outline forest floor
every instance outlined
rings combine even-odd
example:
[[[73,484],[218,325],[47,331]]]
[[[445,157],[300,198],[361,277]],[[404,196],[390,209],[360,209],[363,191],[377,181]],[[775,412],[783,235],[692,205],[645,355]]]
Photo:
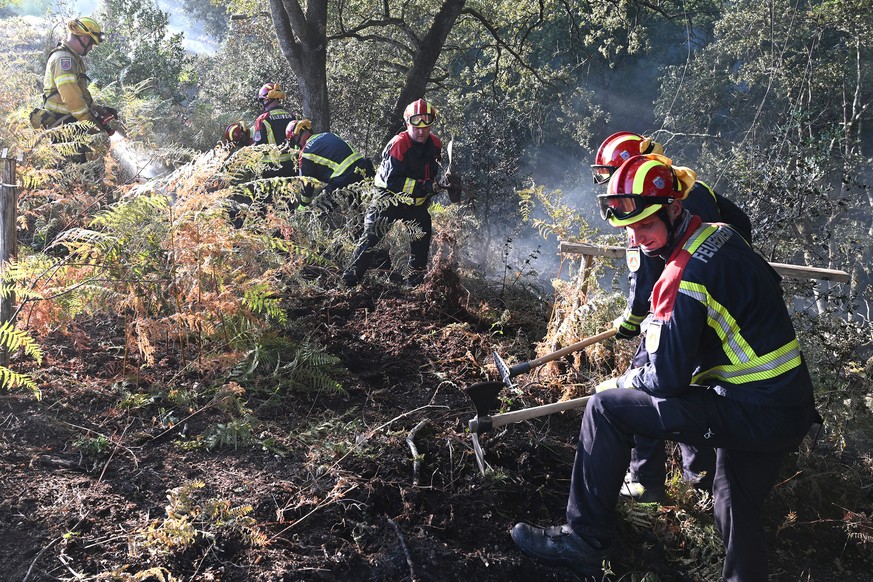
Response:
[[[477,297],[454,279],[411,290],[372,280],[363,288],[312,293],[289,301],[288,316],[342,361],[344,391],[293,392],[271,397],[229,382],[225,393],[183,407],[181,396],[217,380],[190,372],[175,350],[157,357],[158,365],[125,373],[122,325],[117,320],[90,321],[77,332],[40,338],[46,359],[32,372],[44,395],[38,402],[30,392],[0,392],[0,580],[32,582],[50,580],[343,581],[574,580],[569,570],[543,566],[524,556],[510,540],[509,529],[520,520],[548,526],[562,522],[580,417],[578,410],[506,426],[481,438],[489,471],[483,476],[476,464],[467,423],[476,413],[463,388],[497,378],[490,352],[496,347],[511,364],[532,358],[548,317],[546,305],[519,312],[497,336],[481,310],[503,308],[494,296]],[[870,491],[849,510],[839,506],[851,486],[836,472],[822,478],[835,459],[821,448],[795,458],[765,509],[773,580],[872,580],[873,565],[868,540],[849,535],[854,517],[871,515]],[[611,561],[614,580],[717,580],[722,550],[705,500],[693,499],[678,486],[671,488],[673,502],[662,507],[620,501],[621,539]],[[562,396],[531,375],[513,396],[512,408],[544,404]]]

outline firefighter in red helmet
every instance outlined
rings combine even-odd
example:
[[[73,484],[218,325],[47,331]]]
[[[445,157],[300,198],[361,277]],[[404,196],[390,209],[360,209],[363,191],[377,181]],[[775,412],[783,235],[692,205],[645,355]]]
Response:
[[[371,162],[356,151],[344,140],[334,133],[328,132],[313,134],[311,122],[308,118],[289,122],[286,129],[286,139],[291,147],[299,149],[298,170],[299,176],[313,178],[325,184],[318,198],[329,206],[336,201],[331,200],[333,192],[343,189],[352,184],[374,176],[374,169]],[[300,203],[307,207],[312,201],[314,193],[314,185],[308,180],[304,186]],[[356,198],[346,201],[353,202]]]
[[[250,145],[253,143],[251,129],[245,125],[243,121],[236,121],[228,126],[224,133],[224,143],[238,147],[242,147]]]
[[[642,154],[653,160],[658,160],[671,168],[678,197],[682,199],[683,207],[707,222],[725,222],[733,226],[746,240],[751,241],[751,223],[747,215],[729,199],[717,193],[707,184],[697,179],[696,173],[688,168],[674,166],[669,158],[664,157],[662,145],[650,138],[632,132],[622,131],[613,134],[604,140],[597,152],[592,171],[596,183],[606,184],[610,177],[624,162],[633,157]],[[648,256],[631,240],[626,253],[629,286],[627,308],[614,322],[618,338],[630,339],[637,336],[650,310],[650,299],[654,285],[664,268],[664,262],[656,257]],[[665,497],[666,465],[666,450],[663,441],[639,437],[633,451],[629,470],[621,490],[623,496],[646,502],[663,502]],[[711,491],[716,451],[710,447],[702,449],[680,444],[683,478],[701,491]],[[601,388],[610,385],[608,381],[601,384]]]
[[[447,189],[451,202],[459,202],[461,193],[460,181],[453,174],[439,178],[442,142],[430,129],[438,118],[437,109],[425,99],[418,99],[407,106],[404,112],[405,130],[394,137],[386,146],[382,154],[382,161],[374,179],[375,186],[383,193],[382,200],[376,200],[367,211],[364,222],[364,232],[352,256],[351,263],[343,274],[343,281],[348,286],[355,286],[372,264],[376,247],[386,233],[385,225],[400,220],[411,225],[424,234],[411,240],[406,283],[414,287],[422,282],[426,271],[432,234],[432,223],[428,208],[433,197],[442,189]],[[390,204],[385,204],[384,197],[396,197]]]
[[[726,550],[722,574],[726,581],[767,581],[768,574],[761,506],[777,479],[783,457],[797,447],[818,415],[815,411],[812,384],[783,296],[778,274],[729,224],[706,223],[683,208],[682,189],[670,165],[651,156],[634,156],[619,167],[610,178],[607,193],[599,196],[602,216],[613,226],[628,229],[643,252],[667,264],[655,285],[652,300],[652,317],[643,347],[646,356],[616,380],[614,389],[593,394],[584,412],[572,475],[564,525],[545,528],[518,522],[510,536],[525,553],[550,564],[568,566],[582,576],[597,576],[611,552],[617,529],[616,500],[636,435],[716,449],[713,491],[715,521]]]
[[[263,109],[263,113],[256,118],[253,128],[252,141],[254,145],[262,145],[269,144],[279,148],[278,159],[268,155],[263,159],[269,168],[262,173],[263,178],[284,177],[293,177],[296,173],[296,167],[285,137],[287,124],[297,119],[296,115],[289,112],[283,107],[282,102],[287,95],[278,83],[270,82],[263,85],[258,91],[257,99]]]

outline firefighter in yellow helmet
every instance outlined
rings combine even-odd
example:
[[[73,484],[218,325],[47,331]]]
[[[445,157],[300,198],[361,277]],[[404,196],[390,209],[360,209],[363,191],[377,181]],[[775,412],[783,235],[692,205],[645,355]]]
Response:
[[[92,48],[104,40],[104,33],[100,24],[92,18],[84,16],[70,20],[67,24],[67,35],[50,53],[46,66],[43,86],[43,107],[34,110],[30,116],[33,127],[47,129],[70,123],[81,121],[91,122],[110,135],[115,132],[107,124],[117,116],[117,110],[95,104],[88,88],[89,82],[83,57],[87,55]],[[75,161],[84,161],[84,153],[80,152],[81,159]]]

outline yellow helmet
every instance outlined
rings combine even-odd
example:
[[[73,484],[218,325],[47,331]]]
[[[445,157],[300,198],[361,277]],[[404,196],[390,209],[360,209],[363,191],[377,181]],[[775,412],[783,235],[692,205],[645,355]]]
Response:
[[[88,36],[97,44],[103,41],[105,36],[99,23],[89,17],[79,17],[68,22],[67,25],[69,32],[75,35],[81,35]]]

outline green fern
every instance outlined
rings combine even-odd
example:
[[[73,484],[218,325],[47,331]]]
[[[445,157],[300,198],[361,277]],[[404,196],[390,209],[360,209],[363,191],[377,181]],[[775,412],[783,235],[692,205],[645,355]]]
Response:
[[[259,282],[247,288],[244,293],[243,304],[253,312],[259,314],[263,314],[283,325],[287,323],[287,314],[281,306],[281,302],[270,285],[265,282]]]
[[[8,321],[0,324],[0,345],[10,350],[23,349],[26,354],[32,357],[41,364],[43,355],[37,343],[31,338],[27,332],[17,329],[13,323]]]

